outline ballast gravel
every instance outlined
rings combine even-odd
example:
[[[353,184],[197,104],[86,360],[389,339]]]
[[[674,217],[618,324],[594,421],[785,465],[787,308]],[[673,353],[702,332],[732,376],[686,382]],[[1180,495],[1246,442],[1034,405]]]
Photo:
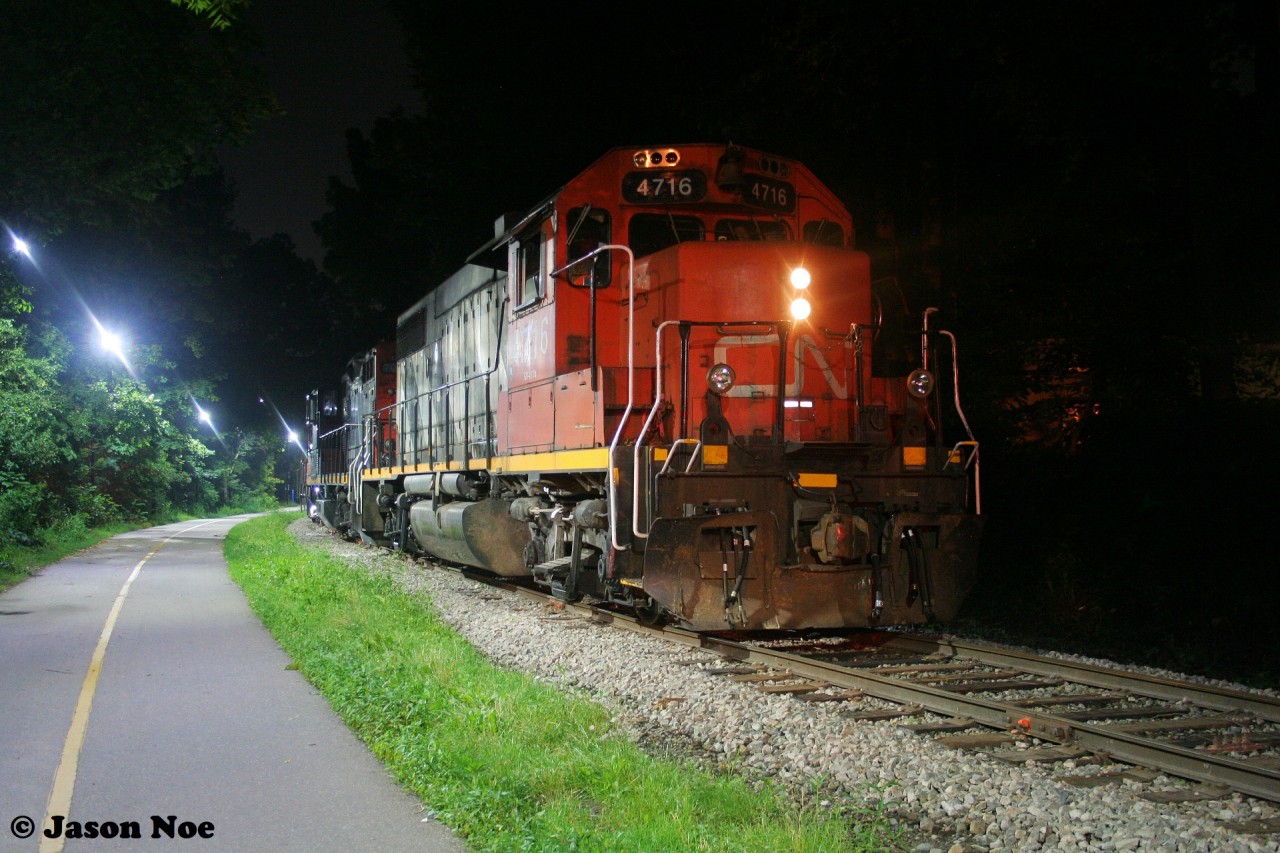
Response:
[[[340,540],[303,519],[290,527],[296,537],[392,578],[408,593],[427,595],[438,614],[491,660],[605,705],[628,736],[649,751],[709,763],[763,785],[772,780],[811,805],[846,810],[877,809],[904,833],[906,850],[951,853],[974,851],[1280,851],[1280,833],[1249,833],[1232,824],[1280,823],[1280,807],[1244,796],[1164,805],[1138,797],[1142,791],[1186,789],[1191,783],[1161,775],[1150,781],[1126,780],[1094,787],[1078,787],[1059,780],[1119,770],[1076,762],[1007,764],[979,752],[952,749],[898,727],[905,721],[850,720],[849,713],[888,705],[873,699],[813,703],[765,693],[705,670],[726,665],[718,656],[557,613],[553,608],[402,557]]]

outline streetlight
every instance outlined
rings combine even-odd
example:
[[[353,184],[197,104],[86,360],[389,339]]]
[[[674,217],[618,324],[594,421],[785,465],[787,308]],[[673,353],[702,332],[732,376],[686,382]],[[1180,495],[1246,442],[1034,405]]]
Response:
[[[25,258],[37,272],[43,275],[38,262],[33,254],[31,244],[5,225],[4,229],[9,235],[11,239],[11,250],[14,255],[19,255]]]
[[[92,312],[89,313],[90,318],[98,333],[98,342],[101,349],[115,356],[122,364],[130,375],[137,378],[125,352],[126,342],[122,335],[114,331],[105,328]]]
[[[104,328],[100,330],[100,345],[104,350],[117,356],[123,362],[125,359],[123,338],[118,334]]]

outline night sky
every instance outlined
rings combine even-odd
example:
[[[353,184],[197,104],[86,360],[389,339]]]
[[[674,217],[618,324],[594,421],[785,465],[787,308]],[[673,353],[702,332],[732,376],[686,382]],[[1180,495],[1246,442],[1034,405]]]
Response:
[[[310,224],[326,210],[325,194],[329,175],[351,181],[344,132],[353,126],[367,133],[375,120],[400,106],[410,113],[421,109],[421,99],[413,87],[403,47],[404,35],[392,14],[378,2],[353,4],[348,0],[272,0],[251,5],[246,21],[262,38],[261,61],[284,114],[266,123],[246,147],[220,151],[220,160],[236,187],[235,221],[258,239],[280,232],[290,235],[300,255],[320,265],[324,252]]]

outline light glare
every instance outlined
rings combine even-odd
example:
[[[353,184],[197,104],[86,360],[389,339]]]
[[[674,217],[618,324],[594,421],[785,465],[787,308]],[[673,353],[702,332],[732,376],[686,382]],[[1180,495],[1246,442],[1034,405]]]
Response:
[[[811,275],[804,267],[797,267],[791,271],[790,279],[792,286],[798,289],[802,290],[808,287],[811,282]]]
[[[105,329],[100,330],[100,344],[103,349],[115,355],[123,361],[124,359],[124,342],[122,337],[118,334]]]
[[[19,237],[15,236],[13,238],[13,250],[17,253],[31,259],[30,247],[28,243]]]
[[[807,319],[811,312],[811,306],[807,299],[800,297],[792,301],[791,306],[791,313],[794,319],[801,320]]]

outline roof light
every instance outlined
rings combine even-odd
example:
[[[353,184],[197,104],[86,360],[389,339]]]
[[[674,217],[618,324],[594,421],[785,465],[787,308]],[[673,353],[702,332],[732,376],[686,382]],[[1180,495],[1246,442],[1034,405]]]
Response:
[[[636,168],[655,168],[664,166],[675,166],[680,162],[681,156],[679,149],[662,148],[664,149],[650,149],[635,151],[632,156],[632,162]]]

